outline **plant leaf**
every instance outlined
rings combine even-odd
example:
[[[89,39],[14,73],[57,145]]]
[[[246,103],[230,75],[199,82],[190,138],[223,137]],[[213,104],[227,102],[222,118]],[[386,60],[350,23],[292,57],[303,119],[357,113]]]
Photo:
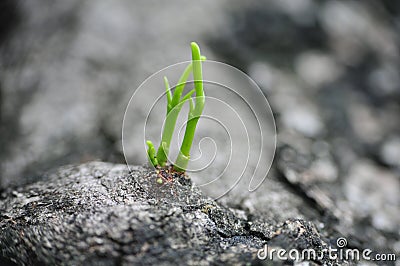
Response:
[[[172,108],[179,104],[180,100],[182,94],[188,78],[192,70],[192,63],[190,63],[186,68],[180,78],[175,88],[173,97],[171,102]]]
[[[156,153],[154,146],[152,142],[148,140],[147,142],[146,140],[147,146],[148,144],[148,149],[147,151],[149,160],[151,164],[152,164],[155,168],[158,164],[157,160],[155,156],[155,151]]]
[[[181,102],[183,102],[189,99],[195,91],[193,88],[192,90],[185,95],[182,99]]]
[[[172,108],[171,104],[172,98],[172,96],[170,86],[168,80],[166,76],[164,76],[164,83],[166,91],[167,101],[167,115]]]

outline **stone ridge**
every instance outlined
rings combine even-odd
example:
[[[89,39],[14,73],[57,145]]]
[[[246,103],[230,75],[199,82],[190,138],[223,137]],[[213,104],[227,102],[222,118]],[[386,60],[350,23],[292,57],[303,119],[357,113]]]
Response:
[[[259,262],[257,251],[270,241],[277,243],[282,247],[313,248],[320,250],[326,245],[311,222],[293,219],[282,223],[278,223],[245,211],[225,207],[205,196],[189,182],[182,184],[178,182],[165,183],[161,186],[156,183],[156,172],[142,166],[132,167],[130,173],[125,165],[115,165],[110,163],[93,162],[85,164],[64,167],[47,176],[45,180],[15,190],[9,189],[1,194],[0,203],[0,240],[1,256],[21,265],[44,264],[114,265],[121,264],[162,264],[173,265],[184,262],[192,265],[232,263],[236,264],[249,262],[253,264]],[[323,264],[329,261],[318,261]]]

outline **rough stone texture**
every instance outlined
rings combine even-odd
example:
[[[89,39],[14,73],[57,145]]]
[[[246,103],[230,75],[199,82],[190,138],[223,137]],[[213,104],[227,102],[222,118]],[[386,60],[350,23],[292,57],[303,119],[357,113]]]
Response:
[[[122,265],[142,264],[149,265],[153,264],[174,265],[184,263],[190,265],[250,263],[258,263],[257,251],[266,243],[281,247],[302,249],[313,248],[318,252],[327,246],[334,234],[329,233],[330,239],[320,234],[312,222],[294,218],[285,220],[275,220],[251,211],[226,207],[205,196],[189,182],[174,182],[157,185],[155,172],[143,167],[132,167],[132,171],[129,175],[126,165],[116,165],[108,163],[95,162],[81,165],[64,167],[46,177],[43,181],[37,182],[23,188],[9,189],[1,194],[0,207],[0,241],[1,255],[16,263],[27,265],[35,264]],[[325,258],[317,263],[335,263]],[[278,214],[271,213],[270,218]]]
[[[267,96],[274,112],[278,131],[278,148],[273,169],[277,177],[291,187],[304,199],[314,206],[332,227],[347,237],[351,245],[400,254],[399,244],[400,222],[400,176],[398,144],[400,133],[400,97],[399,76],[400,70],[399,5],[389,1],[342,2],[334,1],[275,1],[269,6],[257,1],[249,1],[245,9],[233,8],[229,27],[221,34],[209,38],[209,45],[228,62],[240,67],[256,81]]]

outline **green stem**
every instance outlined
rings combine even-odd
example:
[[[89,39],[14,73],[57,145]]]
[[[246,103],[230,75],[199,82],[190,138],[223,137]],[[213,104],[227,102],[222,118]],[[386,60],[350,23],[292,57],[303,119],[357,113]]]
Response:
[[[167,103],[167,114],[169,113],[172,108],[171,101],[172,103],[172,96],[171,91],[167,77],[164,76],[164,84],[166,89]]]
[[[177,105],[180,101],[186,82],[192,70],[192,63],[190,63],[186,68],[180,78],[175,89],[173,97],[171,102],[172,108]]]
[[[194,134],[197,124],[199,117],[191,119],[187,122],[186,129],[183,142],[182,143],[179,155],[178,156],[174,165],[174,169],[179,171],[184,172],[187,167],[190,157],[190,152],[192,144],[194,138]]]
[[[186,68],[180,78],[174,92],[174,96],[171,96],[168,81],[166,78],[164,80],[166,88],[167,94],[167,114],[165,122],[160,145],[157,151],[157,161],[160,166],[165,166],[168,158],[169,149],[178,116],[181,109],[184,101],[191,96],[194,91],[192,91],[185,95],[181,101],[182,93],[185,87],[187,80],[192,69],[192,62]]]
[[[191,44],[192,52],[192,59],[193,71],[194,83],[196,94],[196,103],[194,107],[190,109],[188,121],[186,126],[184,138],[181,147],[180,151],[175,163],[174,168],[179,171],[185,171],[190,158],[190,152],[197,124],[200,117],[204,108],[205,100],[203,85],[202,69],[200,49],[196,43],[192,42]]]
[[[155,149],[153,143],[150,141],[146,141],[146,142],[148,146],[148,157],[151,164],[156,167],[158,164],[157,158],[155,156]]]
[[[157,152],[157,160],[159,165],[161,166],[165,166],[167,159],[170,145],[174,130],[179,113],[179,112],[181,108],[177,107],[171,109],[166,118],[163,131],[162,138],[160,145]]]

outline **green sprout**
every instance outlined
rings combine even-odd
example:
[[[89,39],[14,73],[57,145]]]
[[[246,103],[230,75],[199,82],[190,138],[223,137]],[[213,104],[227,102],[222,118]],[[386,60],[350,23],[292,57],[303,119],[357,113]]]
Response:
[[[164,167],[167,162],[170,145],[178,116],[185,102],[189,101],[190,107],[183,142],[182,142],[179,154],[174,165],[174,169],[181,172],[184,172],[190,159],[190,152],[197,124],[204,108],[205,100],[203,85],[202,68],[202,63],[206,58],[200,54],[200,48],[194,41],[191,43],[192,61],[186,68],[180,78],[176,87],[173,95],[167,78],[164,76],[164,83],[166,91],[167,105],[166,119],[163,131],[160,145],[156,153],[153,143],[150,141],[146,141],[148,147],[147,151],[150,163],[154,166]],[[194,89],[192,90],[182,97],[185,86],[190,73],[193,73],[194,83]],[[195,102],[192,97],[193,93],[196,93]]]

